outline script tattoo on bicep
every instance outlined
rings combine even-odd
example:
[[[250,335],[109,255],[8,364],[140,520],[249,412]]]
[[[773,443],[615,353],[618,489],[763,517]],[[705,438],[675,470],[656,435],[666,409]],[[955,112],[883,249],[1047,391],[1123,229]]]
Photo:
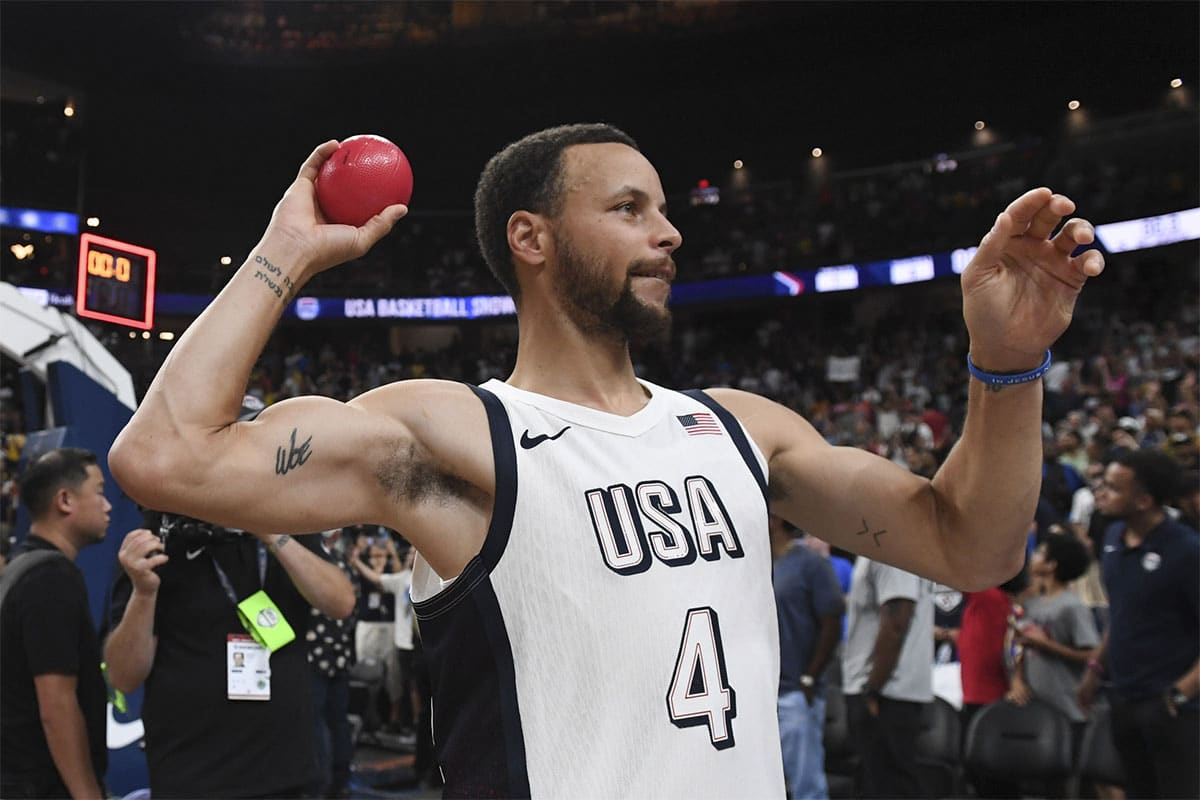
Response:
[[[304,465],[311,456],[310,444],[312,439],[311,435],[297,446],[298,429],[293,428],[288,448],[278,447],[276,453],[275,472],[279,475],[285,475],[290,471]]]
[[[862,529],[855,532],[856,536],[872,535],[876,546],[880,547],[881,545],[879,537],[887,533],[887,529],[883,529],[872,531],[864,517],[862,520]]]
[[[257,254],[254,258],[255,264],[262,268],[255,271],[255,277],[264,283],[278,297],[286,303],[290,303],[296,292],[295,286],[292,280],[266,258]]]

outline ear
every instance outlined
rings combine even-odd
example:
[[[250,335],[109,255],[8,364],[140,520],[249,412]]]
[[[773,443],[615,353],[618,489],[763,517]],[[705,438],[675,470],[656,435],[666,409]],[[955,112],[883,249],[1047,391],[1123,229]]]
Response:
[[[549,248],[553,242],[546,219],[541,215],[522,210],[512,214],[508,222],[506,230],[508,243],[514,258],[520,263],[536,266],[541,266],[546,262]]]
[[[73,511],[75,496],[69,487],[60,487],[55,493],[52,500],[51,507],[60,514],[64,515],[68,515]]]

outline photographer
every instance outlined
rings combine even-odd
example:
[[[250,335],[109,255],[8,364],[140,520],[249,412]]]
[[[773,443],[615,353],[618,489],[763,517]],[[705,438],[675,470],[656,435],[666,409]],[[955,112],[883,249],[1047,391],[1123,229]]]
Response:
[[[114,585],[105,656],[113,686],[128,693],[145,683],[143,709],[150,788],[155,797],[226,797],[299,796],[314,777],[315,758],[312,736],[280,736],[281,731],[306,732],[313,728],[305,637],[312,606],[334,619],[348,616],[354,607],[354,593],[347,576],[324,556],[317,536],[261,535],[229,530],[176,515],[162,515],[160,522],[126,536],[118,557],[123,568]]]

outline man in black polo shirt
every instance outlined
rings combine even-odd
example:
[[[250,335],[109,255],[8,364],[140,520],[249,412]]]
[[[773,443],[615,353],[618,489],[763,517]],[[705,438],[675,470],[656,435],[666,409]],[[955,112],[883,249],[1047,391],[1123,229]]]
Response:
[[[31,464],[20,478],[20,496],[32,519],[30,536],[17,548],[3,583],[3,604],[0,613],[0,731],[0,796],[7,798],[59,797],[100,798],[108,760],[105,732],[106,692],[101,670],[98,638],[89,608],[86,584],[74,560],[81,549],[104,539],[111,507],[104,493],[104,479],[94,454],[77,448],[63,448],[47,452]]]
[[[351,613],[355,597],[348,578],[322,554],[317,537],[243,534],[211,526],[215,534],[208,539],[167,537],[166,543],[144,529],[125,538],[119,556],[121,567],[114,584],[110,613],[112,628],[104,649],[113,686],[127,693],[145,685],[142,713],[151,793],[156,798],[301,797],[314,778],[316,759],[309,670],[304,642],[312,606],[335,619]],[[275,651],[261,645],[248,633],[236,606],[261,591],[270,599],[275,615],[286,621],[296,637]]]
[[[1111,681],[1113,738],[1125,767],[1127,797],[1200,797],[1200,702],[1200,538],[1195,531],[1170,519],[1162,506],[1177,493],[1182,470],[1170,456],[1160,451],[1142,450],[1122,453],[1106,469],[1103,484],[1096,497],[1097,510],[1117,520],[1107,529],[1102,554],[1103,577],[1110,604],[1110,623],[1103,641],[1090,661],[1078,693],[1084,709],[1093,701],[1106,662]]]

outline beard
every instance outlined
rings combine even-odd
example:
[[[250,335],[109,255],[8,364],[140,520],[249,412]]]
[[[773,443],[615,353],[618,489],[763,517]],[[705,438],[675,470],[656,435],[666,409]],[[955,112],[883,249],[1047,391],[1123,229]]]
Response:
[[[560,289],[567,302],[572,320],[586,333],[619,340],[633,348],[645,346],[663,347],[669,339],[671,328],[671,311],[665,306],[660,307],[643,303],[633,292],[632,283],[634,274],[651,266],[653,262],[638,259],[628,265],[623,283],[620,287],[613,286],[607,270],[600,259],[578,253],[567,238],[559,236],[558,240]]]

